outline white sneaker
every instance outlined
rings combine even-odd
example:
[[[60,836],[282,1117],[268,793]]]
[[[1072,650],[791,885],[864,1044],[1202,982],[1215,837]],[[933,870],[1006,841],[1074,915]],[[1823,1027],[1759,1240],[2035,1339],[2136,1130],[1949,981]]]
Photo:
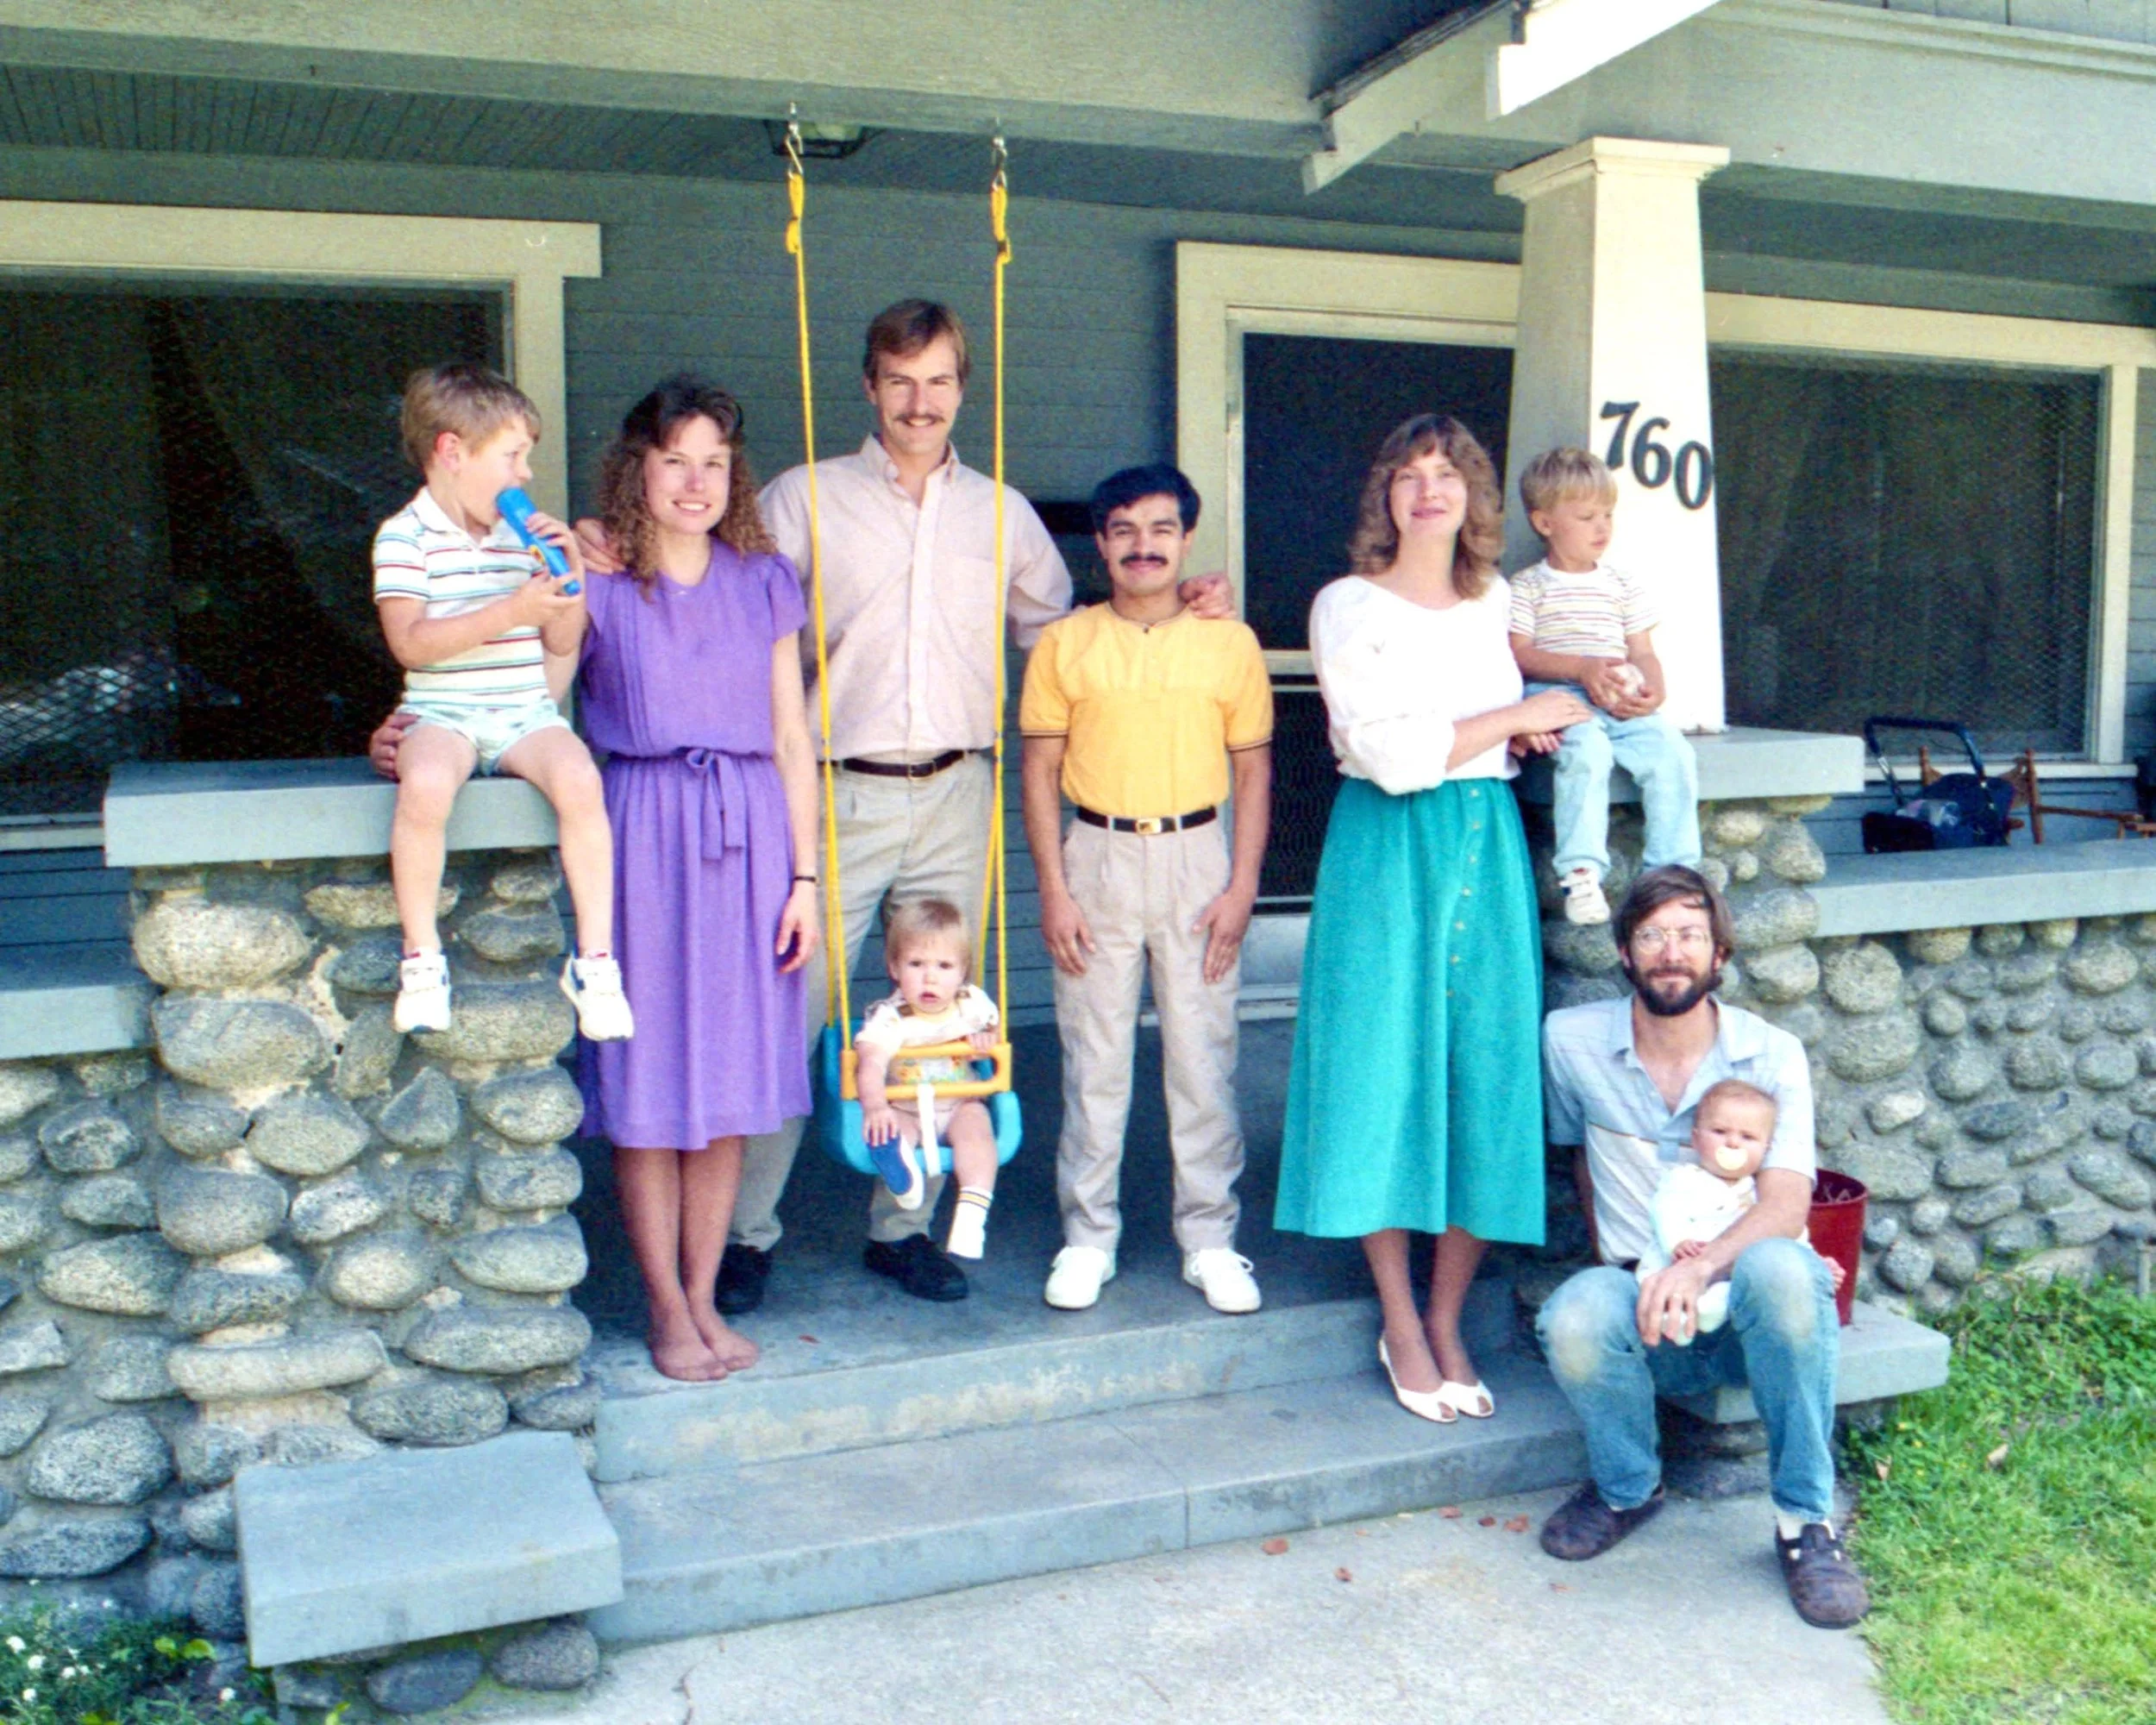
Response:
[[[1598,877],[1590,868],[1582,865],[1560,876],[1559,886],[1564,895],[1564,913],[1567,922],[1576,925],[1598,925],[1609,923],[1612,913]]]
[[[1250,1261],[1227,1247],[1205,1249],[1188,1254],[1184,1262],[1183,1280],[1201,1290],[1212,1308],[1225,1314],[1243,1314],[1258,1311],[1262,1303],[1261,1293],[1252,1276]]]
[[[589,1041],[627,1040],[634,1035],[633,1016],[624,994],[619,964],[611,957],[575,957],[566,964],[560,979],[561,990],[575,1007],[580,1033]]]
[[[401,963],[399,989],[393,1012],[393,1027],[400,1032],[448,1030],[451,1021],[451,991],[445,957],[439,949],[404,957]]]
[[[1044,1298],[1050,1307],[1065,1310],[1083,1310],[1096,1304],[1102,1285],[1115,1276],[1115,1261],[1112,1253],[1090,1246],[1065,1246],[1055,1257],[1044,1289]]]

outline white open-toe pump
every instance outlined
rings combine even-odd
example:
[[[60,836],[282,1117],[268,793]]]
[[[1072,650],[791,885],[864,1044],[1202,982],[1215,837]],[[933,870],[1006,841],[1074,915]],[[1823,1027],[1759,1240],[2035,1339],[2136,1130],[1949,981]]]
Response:
[[[1385,1341],[1381,1335],[1377,1347],[1378,1356],[1397,1400],[1404,1408],[1420,1418],[1438,1423],[1453,1423],[1459,1410],[1446,1397],[1445,1386],[1435,1391],[1414,1391],[1403,1387],[1394,1372]]]

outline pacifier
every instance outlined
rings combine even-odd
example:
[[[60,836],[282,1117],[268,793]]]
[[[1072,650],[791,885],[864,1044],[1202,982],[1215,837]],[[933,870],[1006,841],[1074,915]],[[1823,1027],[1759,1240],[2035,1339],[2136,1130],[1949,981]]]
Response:
[[[1746,1152],[1729,1145],[1724,1145],[1716,1146],[1712,1154],[1717,1165],[1727,1171],[1734,1172],[1741,1170],[1749,1158]]]

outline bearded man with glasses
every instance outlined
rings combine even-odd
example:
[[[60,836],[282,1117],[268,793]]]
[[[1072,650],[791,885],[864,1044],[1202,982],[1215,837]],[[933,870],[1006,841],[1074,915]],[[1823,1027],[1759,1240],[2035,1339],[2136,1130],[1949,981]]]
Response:
[[[1695,869],[1672,865],[1644,871],[1627,894],[1613,926],[1631,995],[1554,1012],[1544,1024],[1546,1130],[1552,1145],[1570,1150],[1596,1264],[1568,1279],[1544,1305],[1536,1326],[1547,1363],[1585,1429],[1591,1477],[1545,1522],[1540,1542],[1551,1556],[1575,1561],[1596,1557],[1651,1517],[1662,1505],[1655,1397],[1696,1395],[1725,1384],[1749,1387],[1767,1430],[1776,1551],[1795,1608],[1808,1623],[1837,1628],[1858,1622],[1869,1607],[1865,1587],[1832,1528],[1833,1394],[1839,1335],[1829,1267],[1802,1242],[1815,1170],[1812,1087],[1804,1051],[1794,1036],[1714,997],[1734,941],[1727,903]],[[1641,1280],[1634,1268],[1651,1237],[1648,1205],[1664,1167],[1697,1158],[1689,1143],[1698,1100],[1725,1079],[1744,1080],[1772,1095],[1779,1109],[1771,1145],[1757,1176],[1757,1205],[1700,1251]],[[1728,1324],[1709,1334],[1697,1334],[1697,1300],[1708,1286],[1729,1281]]]

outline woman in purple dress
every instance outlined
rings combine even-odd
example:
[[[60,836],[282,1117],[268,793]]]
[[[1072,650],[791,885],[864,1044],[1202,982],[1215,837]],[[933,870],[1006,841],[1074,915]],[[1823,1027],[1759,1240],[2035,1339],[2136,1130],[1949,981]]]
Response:
[[[805,712],[799,635],[805,617],[799,576],[763,528],[735,400],[705,380],[682,374],[663,383],[631,408],[603,463],[601,508],[626,571],[589,578],[590,627],[582,654],[580,717],[591,743],[605,756],[602,776],[614,842],[617,955],[637,1028],[631,1040],[581,1046],[587,1129],[613,1143],[620,1204],[648,1298],[649,1347],[657,1370],[672,1378],[711,1382],[755,1363],[758,1348],[723,1322],[713,1302],[714,1284],[739,1183],[743,1138],[810,1112],[801,970],[818,942],[815,765]]]

